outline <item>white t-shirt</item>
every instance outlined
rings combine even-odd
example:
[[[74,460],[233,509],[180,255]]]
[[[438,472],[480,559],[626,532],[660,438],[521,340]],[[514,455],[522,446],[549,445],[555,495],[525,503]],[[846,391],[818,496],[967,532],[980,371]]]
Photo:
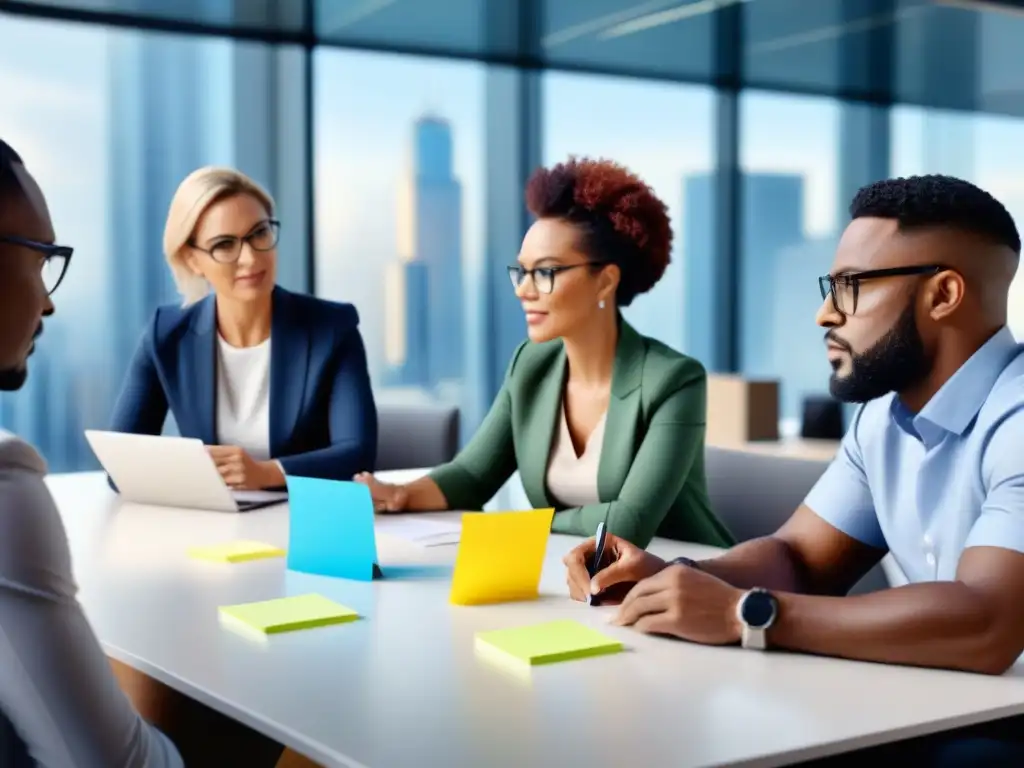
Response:
[[[270,458],[270,397],[270,338],[255,346],[242,348],[233,347],[218,335],[217,396],[217,435],[219,444],[242,447],[254,460],[263,461]]]

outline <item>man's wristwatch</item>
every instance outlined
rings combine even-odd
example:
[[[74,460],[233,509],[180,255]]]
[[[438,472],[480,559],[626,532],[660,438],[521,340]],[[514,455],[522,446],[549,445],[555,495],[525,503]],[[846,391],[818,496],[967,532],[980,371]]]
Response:
[[[763,650],[767,648],[766,634],[769,627],[773,624],[777,617],[779,609],[778,601],[768,590],[761,588],[754,588],[745,593],[740,599],[737,605],[737,616],[742,625],[741,644],[743,648]]]

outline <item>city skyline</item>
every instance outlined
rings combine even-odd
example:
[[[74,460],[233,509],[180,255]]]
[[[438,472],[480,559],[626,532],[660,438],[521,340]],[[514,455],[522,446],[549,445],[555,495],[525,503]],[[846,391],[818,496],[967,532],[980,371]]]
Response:
[[[464,294],[462,234],[462,186],[454,174],[452,125],[441,116],[431,113],[416,118],[411,131],[408,163],[399,193],[397,227],[398,249],[395,262],[386,267],[385,318],[385,384],[412,386],[433,390],[447,382],[457,384],[463,373],[464,321],[461,302],[450,302],[451,294]]]
[[[155,302],[175,300],[159,246],[164,214],[177,183],[194,167],[208,163],[235,164],[246,134],[235,125],[240,107],[232,80],[238,51],[259,52],[257,44],[139,32],[0,16],[0,82],[5,83],[0,128],[46,191],[59,240],[77,249],[67,278],[55,297],[57,309],[33,359],[27,390],[0,398],[0,423],[26,433],[16,422],[33,420],[46,435],[64,403],[75,403],[78,420],[68,433],[105,425],[123,370]],[[388,329],[403,308],[388,299],[386,271],[403,253],[400,198],[408,179],[410,130],[422,116],[442,117],[451,135],[450,178],[459,184],[458,221],[443,231],[458,234],[458,259],[462,272],[443,295],[462,319],[456,392],[461,403],[482,399],[486,272],[516,255],[485,253],[485,200],[487,67],[480,63],[333,49],[314,52],[315,261],[319,296],[355,303],[379,397],[439,396],[429,388],[387,385]],[[546,165],[574,155],[615,158],[646,180],[667,204],[676,235],[672,263],[659,285],[624,312],[640,331],[690,353],[688,277],[707,265],[710,254],[696,251],[703,235],[686,219],[700,201],[686,199],[685,180],[714,170],[716,94],[711,87],[551,71],[541,74],[541,159]],[[767,344],[743,369],[782,378],[784,393],[815,378],[823,357],[809,304],[820,300],[814,278],[828,269],[846,201],[839,199],[839,135],[846,107],[835,99],[750,90],[740,93],[740,164],[746,177],[799,177],[803,196],[786,210],[801,232],[776,249],[776,265],[792,292],[767,295],[760,304],[767,325],[800,324],[797,339],[814,333],[815,345],[782,350]],[[967,177],[1003,200],[1019,223],[1024,223],[1024,160],[1015,152],[1024,130],[1022,119],[897,106],[889,111],[891,175],[946,171]],[[1011,294],[1011,328],[1024,334],[1024,279],[1018,277]],[[55,467],[82,442],[58,435],[50,439]],[[746,225],[744,263],[753,258],[752,244],[770,239],[756,221]],[[695,218],[710,225],[711,203]],[[285,249],[279,254],[283,265],[299,256]],[[146,63],[126,70],[122,56]],[[749,328],[743,347],[758,344]],[[49,403],[45,418],[37,408],[32,402]]]

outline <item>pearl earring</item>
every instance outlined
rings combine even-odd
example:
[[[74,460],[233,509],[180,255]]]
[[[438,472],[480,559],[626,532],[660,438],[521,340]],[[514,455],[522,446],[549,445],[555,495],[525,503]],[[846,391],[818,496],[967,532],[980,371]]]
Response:
[[[605,308],[605,302],[602,298],[602,300],[600,300],[598,305],[600,310]]]

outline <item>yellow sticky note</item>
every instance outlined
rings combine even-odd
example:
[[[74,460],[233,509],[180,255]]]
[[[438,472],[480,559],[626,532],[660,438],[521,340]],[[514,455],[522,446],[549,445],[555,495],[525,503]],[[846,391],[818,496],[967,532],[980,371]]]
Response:
[[[359,613],[318,594],[306,594],[296,596],[230,606],[224,606],[219,609],[221,621],[230,626],[264,638],[272,634],[349,622],[359,618]]]
[[[528,669],[536,665],[588,657],[616,653],[623,649],[622,643],[578,622],[570,620],[558,620],[535,625],[476,633],[475,645],[478,653],[500,663]]]
[[[189,550],[189,555],[194,558],[218,562],[233,563],[265,558],[282,557],[286,554],[284,550],[266,543],[254,541],[243,540],[207,547],[193,548]]]
[[[463,515],[461,536],[454,569],[450,600],[452,604],[466,605],[506,602],[533,599],[537,596],[554,509],[532,510],[534,511],[473,513]]]

